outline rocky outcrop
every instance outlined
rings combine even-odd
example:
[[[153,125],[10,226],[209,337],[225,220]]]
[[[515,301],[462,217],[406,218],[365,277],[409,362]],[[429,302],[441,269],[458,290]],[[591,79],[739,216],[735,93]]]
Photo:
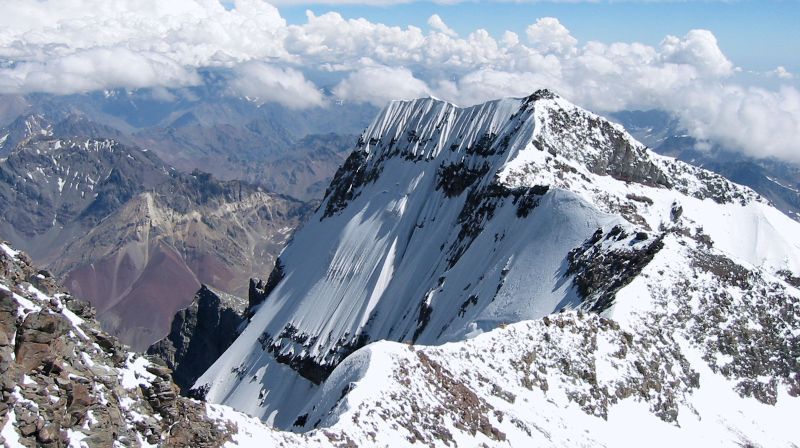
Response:
[[[202,285],[196,294],[190,306],[176,313],[171,324],[171,330],[168,336],[149,347],[146,353],[160,358],[173,373],[175,382],[185,393],[195,381],[235,340],[245,319],[244,314],[247,302],[243,299]]]
[[[59,339],[66,334],[70,326],[68,321],[60,314],[45,312],[33,312],[28,314],[17,328],[15,346],[15,355],[16,363],[19,364],[23,373],[28,373],[43,366],[51,368],[57,363],[62,343]]]
[[[564,272],[565,277],[572,277],[572,281],[585,306],[592,311],[601,312],[610,307],[617,292],[633,280],[663,246],[664,235],[651,236],[645,232],[637,232],[630,234],[621,225],[616,225],[605,233],[603,229],[599,229],[582,246],[571,251],[567,257],[569,267]]]
[[[701,146],[680,123],[678,119],[666,112],[657,110],[647,111],[625,111],[612,114],[613,119],[620,123],[637,139],[657,152],[717,173],[739,184],[748,186],[770,201],[775,207],[796,220],[800,220],[800,165],[775,158],[757,158],[746,155],[732,149],[717,145],[707,148]]]
[[[275,262],[274,266],[266,282],[257,278],[250,278],[248,294],[248,302],[246,314],[250,319],[259,305],[265,301],[268,296],[285,276],[284,267],[279,257]]]
[[[266,285],[263,280],[256,278],[251,278],[249,282],[248,295],[248,307],[246,314],[250,315],[252,314],[251,310],[256,306],[263,302],[266,297]]]
[[[94,309],[87,303],[69,296],[40,271],[33,267],[25,254],[11,250],[7,244],[0,242],[0,379],[0,425],[2,429],[1,446],[48,447],[86,446],[94,447],[155,445],[169,447],[217,447],[228,438],[234,427],[207,418],[204,404],[180,397],[168,367],[129,352],[113,337],[103,332],[94,318]]]

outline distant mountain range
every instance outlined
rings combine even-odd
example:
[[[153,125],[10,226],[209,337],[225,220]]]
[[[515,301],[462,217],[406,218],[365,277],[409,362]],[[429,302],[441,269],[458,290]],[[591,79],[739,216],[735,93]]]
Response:
[[[246,294],[249,277],[265,275],[293,230],[314,207],[308,204],[241,181],[220,181],[203,172],[181,173],[162,162],[154,152],[124,145],[113,140],[89,138],[61,138],[41,133],[20,143],[0,164],[0,233],[63,278],[70,291],[92,302],[104,327],[140,351],[166,334],[173,314],[190,303],[192,296],[203,282],[232,293]]]
[[[343,162],[367,119],[360,116],[371,112],[371,107],[334,104],[324,110],[294,111],[226,96],[219,91],[183,92],[188,98],[165,101],[143,92],[109,92],[61,97],[45,95],[5,96],[7,124],[0,129],[0,234],[60,275],[71,292],[90,300],[98,309],[98,317],[107,330],[140,351],[167,334],[173,313],[188,305],[202,282],[231,294],[246,295],[249,278],[266,276],[285,241],[314,207],[338,166]]]
[[[134,92],[118,91],[66,96],[38,95],[17,96],[5,95],[1,97],[7,104],[6,115],[0,114],[0,159],[30,135],[43,133],[66,138],[83,137],[110,138],[122,143],[151,150],[167,163],[179,170],[189,172],[197,168],[223,180],[244,180],[304,200],[319,198],[333,173],[355,143],[356,137],[375,113],[374,106],[336,102],[332,102],[328,107],[299,111],[272,104],[259,104],[242,98],[230,97],[223,91],[206,88],[175,91],[176,96],[166,99],[146,90]]]

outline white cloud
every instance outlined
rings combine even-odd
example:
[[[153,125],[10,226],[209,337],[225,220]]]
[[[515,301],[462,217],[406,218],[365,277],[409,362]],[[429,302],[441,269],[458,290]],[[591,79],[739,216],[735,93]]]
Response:
[[[382,105],[390,99],[434,95],[465,106],[502,96],[523,96],[540,87],[550,87],[572,101],[593,110],[610,111],[631,108],[662,108],[676,114],[696,137],[718,141],[751,154],[800,159],[800,111],[797,87],[787,86],[777,90],[756,89],[737,84],[734,75],[737,69],[721,50],[712,32],[694,29],[682,37],[668,36],[659,44],[579,42],[555,17],[540,18],[526,28],[524,38],[509,30],[497,38],[480,29],[459,37],[437,14],[428,18],[429,31],[413,26],[390,26],[361,19],[347,19],[334,12],[318,15],[308,11],[306,23],[288,26],[275,7],[262,0],[238,0],[228,9],[215,0],[0,0],[0,93],[36,92],[68,93],[120,87],[134,89],[143,87],[168,88],[199,83],[198,67],[227,67],[235,73],[230,85],[233,92],[297,108],[318,106],[325,102],[318,89],[301,74],[300,68],[331,72],[329,78],[340,80],[332,91],[342,98]],[[797,79],[782,66],[771,73],[781,80]],[[395,3],[391,0],[371,0],[375,3]]]
[[[437,31],[451,37],[457,36],[457,33],[448,26],[438,14],[432,14],[427,21],[428,25],[435,31]]]
[[[198,81],[196,69],[201,67],[228,66],[255,59],[273,58],[288,59],[282,43],[287,27],[276,8],[261,0],[237,0],[234,10],[227,10],[216,0],[44,0],[0,0],[0,58],[16,62],[13,67],[0,69],[0,87],[3,91],[68,93],[114,87],[136,88],[143,87],[169,87],[194,84]]]
[[[421,29],[411,26],[404,28],[369,22],[364,19],[346,19],[337,13],[328,13],[318,16],[307,10],[307,22],[302,25],[293,25],[288,27],[288,35],[285,41],[286,48],[290,53],[311,64],[319,65],[336,71],[353,70],[361,68],[364,58],[389,65],[404,65],[408,62],[417,62],[421,60],[420,51],[428,39],[434,39],[438,37],[426,37]],[[451,38],[439,34],[438,38],[449,40]]]
[[[526,96],[538,89],[543,88],[559,89],[554,84],[555,80],[545,75],[528,72],[516,72],[500,71],[488,68],[474,71],[463,76],[456,81],[443,81],[438,84],[434,95],[456,101],[461,104],[475,104],[506,96],[519,97]]]
[[[401,67],[373,66],[360,69],[352,73],[335,87],[333,91],[337,97],[353,101],[366,102],[379,106],[384,106],[388,101],[398,99],[403,100],[416,98],[428,95],[430,91],[426,83],[414,77],[411,71]]]
[[[526,29],[526,34],[530,43],[537,49],[543,52],[566,53],[573,49],[577,43],[577,39],[571,36],[569,30],[560,23],[556,18],[550,17],[545,17],[539,19],[533,24]]]
[[[271,0],[271,3],[277,6],[281,6],[285,5],[290,6],[321,5],[361,5],[382,6],[386,6],[416,2],[420,0]],[[458,3],[462,0],[445,0],[443,1],[435,1],[438,3]]]
[[[504,46],[509,47],[517,46],[520,42],[518,34],[508,30],[503,33],[501,40]]]
[[[678,110],[678,115],[692,135],[700,139],[708,139],[752,155],[764,157],[769,156],[800,162],[800,154],[798,150],[798,139],[800,132],[800,91],[794,88],[784,87],[775,92],[759,88],[717,85],[716,87],[698,86],[664,103],[665,107],[671,110]]]
[[[189,70],[170,59],[158,54],[133,52],[120,46],[110,48],[94,48],[54,58],[43,62],[35,61],[19,63],[12,67],[0,69],[0,93],[14,93],[45,92],[59,94],[67,94],[121,87],[131,89],[147,87],[176,87],[197,84],[201,81],[195,71]]]
[[[276,102],[290,108],[299,109],[324,105],[324,97],[314,84],[307,80],[301,72],[290,68],[281,68],[258,62],[248,62],[235,69],[236,77],[231,83],[231,87],[235,93],[263,102]]]
[[[662,43],[662,54],[666,61],[693,66],[703,75],[724,76],[732,74],[734,67],[718,46],[715,36],[709,30],[692,30],[682,39],[669,35]]]
[[[227,10],[217,0],[0,0],[0,7],[5,12],[0,18],[0,56],[12,59],[38,59],[61,56],[89,48],[122,46],[136,52],[149,52],[171,58],[178,63],[190,66],[226,65],[233,61],[242,61],[258,58],[286,56],[281,43],[286,24],[275,7],[261,0],[236,0],[235,9]]]
[[[770,73],[770,74],[777,77],[777,78],[786,80],[795,78],[793,77],[795,76],[784,67],[783,66],[779,66],[774,70]]]

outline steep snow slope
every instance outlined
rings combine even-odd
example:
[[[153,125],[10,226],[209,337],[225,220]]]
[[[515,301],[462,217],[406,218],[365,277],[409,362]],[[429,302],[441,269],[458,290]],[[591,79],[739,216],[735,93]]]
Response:
[[[334,439],[351,440],[358,446],[410,446],[414,443],[433,446],[553,446],[674,446],[681,443],[691,446],[796,446],[798,439],[793,427],[793,417],[800,409],[795,380],[766,369],[742,380],[714,362],[709,365],[702,356],[723,359],[726,366],[750,362],[747,351],[758,347],[748,342],[719,352],[695,337],[698,325],[709,324],[714,311],[733,311],[727,308],[708,309],[683,303],[674,311],[699,313],[696,324],[660,307],[657,317],[677,321],[676,328],[663,331],[640,320],[635,327],[622,326],[594,314],[567,312],[545,319],[514,324],[467,341],[435,347],[410,346],[388,342],[371,343],[340,364],[298,420],[298,426],[326,428],[304,433],[306,446],[327,446],[330,442],[319,438],[320,432]],[[775,403],[739,395],[748,381],[758,382],[775,395]],[[761,309],[759,313],[731,313],[741,322],[780,314],[775,309]],[[252,441],[268,436],[268,430],[256,427]],[[799,300],[796,291],[782,298],[797,306]],[[242,431],[232,439],[244,445],[249,441]],[[778,358],[791,362],[790,353]],[[791,329],[786,324],[776,335]],[[738,328],[729,336],[742,336]],[[641,300],[649,300],[648,295],[636,295]],[[796,324],[799,313],[789,317]]]
[[[615,314],[626,316],[620,323],[593,313],[569,311],[537,320],[509,325],[465,341],[425,347],[383,341],[367,345],[343,361],[309,401],[296,423],[296,429],[308,431],[294,437],[269,429],[224,408],[211,405],[210,414],[237,421],[240,431],[233,436],[229,446],[257,446],[265,441],[302,446],[495,446],[543,446],[547,447],[598,446],[746,446],[794,447],[800,441],[794,428],[794,417],[800,410],[798,364],[800,352],[800,290],[754,267],[736,263],[675,227],[662,238],[663,246],[633,280],[617,293]],[[603,248],[602,256],[611,256],[637,237],[611,231],[590,245]],[[605,277],[597,285],[614,284],[614,277]]]
[[[757,269],[760,275],[796,278],[800,267],[800,226],[750,191],[709,172],[652,153],[616,126],[544,90],[527,98],[500,100],[464,109],[431,98],[390,104],[373,122],[334,179],[313,220],[292,237],[267,285],[271,291],[237,341],[196,383],[194,392],[210,401],[227,404],[283,428],[315,424],[306,403],[316,403],[329,375],[346,357],[369,342],[382,339],[429,344],[463,340],[506,324],[542,317],[565,308],[584,307],[628,323],[637,299],[620,304],[619,295],[664,248],[691,242],[707,253],[713,249],[730,261]],[[689,259],[679,256],[665,265],[672,274]],[[714,273],[714,263],[708,262],[703,269]]]

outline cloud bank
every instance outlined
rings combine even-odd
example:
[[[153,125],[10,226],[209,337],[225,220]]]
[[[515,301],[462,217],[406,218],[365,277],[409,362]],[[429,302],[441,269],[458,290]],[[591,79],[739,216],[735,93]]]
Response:
[[[236,94],[262,102],[276,102],[294,109],[300,109],[324,105],[323,95],[317,87],[306,79],[301,72],[291,68],[282,68],[259,62],[245,62],[234,69],[235,77],[229,85]]]
[[[720,49],[712,32],[694,29],[682,36],[666,36],[656,47],[634,42],[580,42],[554,17],[537,18],[521,35],[508,31],[498,38],[481,29],[459,36],[438,14],[428,18],[428,28],[388,26],[363,19],[347,19],[336,13],[317,15],[308,11],[306,23],[289,26],[275,7],[261,0],[238,0],[227,8],[215,0],[0,0],[0,85],[0,93],[44,92],[65,94],[107,89],[168,88],[201,84],[198,68],[227,67],[233,74],[229,90],[234,94],[299,108],[322,106],[326,99],[318,87],[305,77],[304,69],[329,72],[339,81],[330,89],[339,99],[383,105],[390,100],[432,95],[466,106],[502,96],[522,96],[546,86],[579,105],[598,111],[660,108],[674,113],[694,136],[759,156],[774,156],[800,162],[800,92],[790,81],[796,77],[781,67],[766,75],[786,85],[774,91],[735,83],[736,66]]]

